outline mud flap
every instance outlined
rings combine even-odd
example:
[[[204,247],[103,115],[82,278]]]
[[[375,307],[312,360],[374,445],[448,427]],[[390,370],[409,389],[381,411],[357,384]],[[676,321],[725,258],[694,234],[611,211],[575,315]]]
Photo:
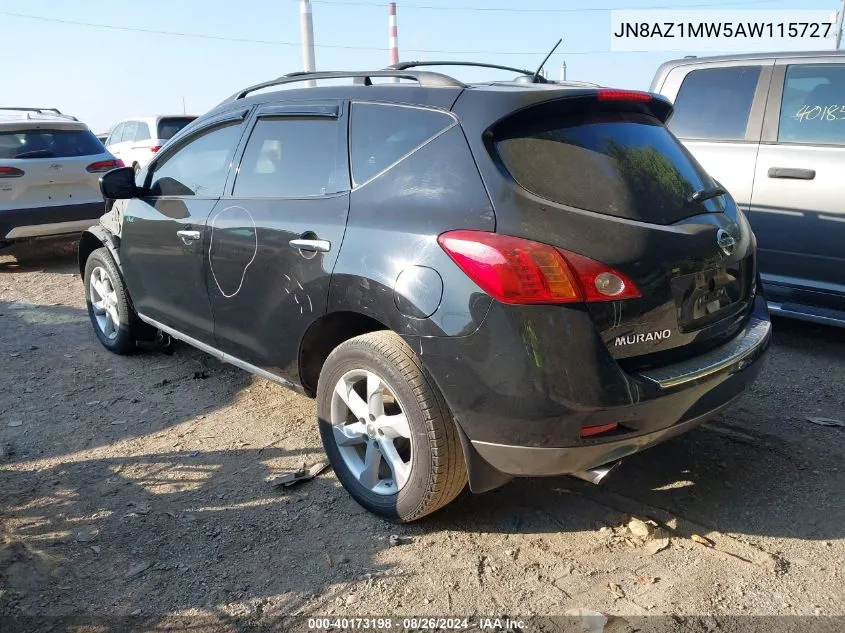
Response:
[[[513,477],[497,470],[479,455],[457,421],[455,421],[463,452],[467,469],[470,490],[476,494],[490,491],[500,487],[511,481]]]

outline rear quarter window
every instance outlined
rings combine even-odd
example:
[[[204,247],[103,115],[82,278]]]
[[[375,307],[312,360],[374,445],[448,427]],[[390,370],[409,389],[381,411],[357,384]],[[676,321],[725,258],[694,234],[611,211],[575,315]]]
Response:
[[[87,130],[56,130],[40,129],[0,132],[0,159],[55,158],[88,156],[102,154],[105,150],[104,146],[94,134]]]
[[[422,108],[370,103],[354,103],[351,112],[350,151],[354,184],[359,185],[369,181],[456,123],[452,117],[444,112]]]
[[[647,114],[618,112],[589,112],[578,114],[561,113],[556,116],[550,107],[541,115],[525,114],[494,131],[495,150],[507,170],[518,184],[531,193],[557,203],[585,210],[652,223],[667,224],[706,210],[720,210],[721,202],[715,199],[694,206],[687,200],[693,192],[713,185],[713,181],[660,122]]]

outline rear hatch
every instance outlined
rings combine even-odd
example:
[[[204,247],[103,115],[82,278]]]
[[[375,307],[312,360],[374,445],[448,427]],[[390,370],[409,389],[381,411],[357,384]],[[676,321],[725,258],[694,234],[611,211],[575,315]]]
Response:
[[[753,234],[729,195],[715,195],[718,187],[663,124],[672,109],[668,102],[650,95],[598,89],[553,93],[535,103],[512,110],[481,134],[485,155],[498,174],[485,174],[497,214],[497,232],[543,242],[612,266],[636,285],[641,297],[591,302],[585,305],[607,349],[626,369],[634,370],[675,361],[712,348],[736,333],[746,320],[756,291]],[[710,192],[703,200],[695,200],[697,192]]]
[[[77,123],[55,121],[47,123],[26,123],[4,124],[0,129],[0,210],[93,203],[102,201],[98,181],[103,172],[116,166],[112,156],[108,154],[100,141],[86,128]]]

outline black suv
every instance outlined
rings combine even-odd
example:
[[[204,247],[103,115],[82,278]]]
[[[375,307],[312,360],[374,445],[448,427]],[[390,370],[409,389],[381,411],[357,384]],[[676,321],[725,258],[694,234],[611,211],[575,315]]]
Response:
[[[731,404],[758,374],[770,337],[770,323],[755,267],[755,239],[742,213],[664,126],[672,105],[660,96],[574,84],[554,84],[527,73],[512,81],[466,85],[448,76],[404,64],[378,72],[293,74],[243,90],[188,126],[168,143],[136,178],[128,167],[105,174],[101,187],[112,208],[80,241],[79,259],[91,321],[102,344],[116,353],[132,352],[137,342],[168,334],[249,371],[317,398],[321,439],[338,478],[360,504],[378,514],[409,522],[449,503],[468,483],[474,492],[492,489],[514,477],[577,473],[596,481],[617,460],[689,429]],[[351,77],[350,86],[312,87],[301,82]]]

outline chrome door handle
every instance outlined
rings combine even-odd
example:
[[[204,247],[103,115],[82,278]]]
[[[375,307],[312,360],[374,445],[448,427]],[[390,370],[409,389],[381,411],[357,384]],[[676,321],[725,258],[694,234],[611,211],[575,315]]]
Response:
[[[189,242],[194,241],[200,239],[201,235],[200,231],[196,230],[178,230],[176,233],[178,237],[182,239],[185,242]]]
[[[331,243],[327,240],[313,239],[294,239],[289,242],[290,246],[301,251],[316,252],[320,252],[324,253],[330,251],[331,247]]]

